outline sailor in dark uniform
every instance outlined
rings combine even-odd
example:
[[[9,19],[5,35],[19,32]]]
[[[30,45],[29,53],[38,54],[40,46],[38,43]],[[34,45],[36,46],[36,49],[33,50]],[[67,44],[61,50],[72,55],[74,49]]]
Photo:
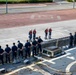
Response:
[[[7,43],[5,50],[6,54],[6,63],[9,62],[10,64],[10,57],[11,49],[8,45]]]
[[[12,50],[12,60],[16,59],[17,57],[17,45],[16,47],[15,43],[13,43]]]
[[[31,45],[29,41],[27,40],[25,44],[25,57],[26,59],[28,55],[30,58],[31,53],[30,49]]]
[[[18,40],[18,44],[19,56],[21,56],[23,59],[23,44],[19,41]]]
[[[37,55],[37,42],[34,38],[34,41],[32,43],[32,55],[34,58],[34,55]]]
[[[73,41],[74,39],[72,33],[70,33],[70,35],[69,40],[70,38],[69,44],[69,48],[72,48],[73,46]]]
[[[3,65],[4,63],[3,57],[4,51],[1,47],[0,45],[0,59]]]
[[[42,45],[41,44],[43,41],[39,35],[38,40],[38,53],[41,53],[42,51]]]

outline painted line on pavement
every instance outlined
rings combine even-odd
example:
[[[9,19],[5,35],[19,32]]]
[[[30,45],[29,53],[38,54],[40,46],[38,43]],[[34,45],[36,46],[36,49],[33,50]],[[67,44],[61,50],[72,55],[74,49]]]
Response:
[[[69,73],[71,68],[75,63],[76,65],[76,61],[75,61],[71,63],[66,67],[66,74],[68,71]]]

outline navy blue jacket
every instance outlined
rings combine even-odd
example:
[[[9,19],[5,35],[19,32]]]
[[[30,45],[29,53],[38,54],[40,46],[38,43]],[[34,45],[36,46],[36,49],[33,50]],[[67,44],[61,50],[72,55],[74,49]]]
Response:
[[[1,47],[0,49],[0,53],[1,55],[4,51]]]
[[[10,47],[6,47],[5,50],[8,54],[11,50],[11,48]]]
[[[22,49],[23,45],[24,44],[20,43],[18,44],[18,48]]]
[[[18,51],[17,50],[17,46],[12,46],[12,52]]]
[[[32,44],[32,45],[36,46],[37,45],[37,41],[33,41]]]
[[[30,42],[26,42],[28,43],[25,43],[25,47],[27,51],[31,45]]]

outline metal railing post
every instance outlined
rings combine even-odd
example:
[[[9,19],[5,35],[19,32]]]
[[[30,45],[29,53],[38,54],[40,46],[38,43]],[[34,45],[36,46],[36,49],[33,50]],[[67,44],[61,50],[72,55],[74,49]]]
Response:
[[[73,10],[75,7],[75,0],[73,0]]]
[[[6,0],[6,15],[8,12],[8,1]]]

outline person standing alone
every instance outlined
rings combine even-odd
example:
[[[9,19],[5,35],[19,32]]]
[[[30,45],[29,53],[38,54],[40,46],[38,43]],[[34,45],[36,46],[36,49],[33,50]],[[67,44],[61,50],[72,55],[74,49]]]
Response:
[[[69,48],[72,48],[73,46],[73,36],[71,32],[70,34],[69,41],[70,39],[69,44]]]
[[[45,29],[45,39],[47,39],[48,31],[48,29]]]
[[[33,32],[33,40],[35,40],[36,36],[36,29],[34,29]]]
[[[32,41],[32,30],[30,30],[29,33],[29,40]]]
[[[49,39],[51,39],[52,29],[50,27],[49,32]]]

